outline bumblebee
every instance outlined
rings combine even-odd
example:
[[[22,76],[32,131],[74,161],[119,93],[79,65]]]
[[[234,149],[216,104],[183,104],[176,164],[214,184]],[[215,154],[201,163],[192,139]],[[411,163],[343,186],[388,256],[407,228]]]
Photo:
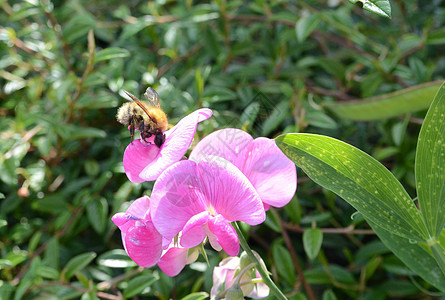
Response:
[[[124,90],[124,91],[134,102],[128,102],[122,105],[118,110],[116,117],[119,122],[124,125],[129,126],[131,137],[131,144],[134,139],[135,128],[140,131],[141,139],[146,142],[149,143],[146,139],[154,135],[154,143],[160,148],[165,141],[165,132],[168,128],[168,123],[166,114],[160,107],[160,101],[158,93],[152,88],[148,87],[144,95],[147,101],[142,101],[140,100],[130,93]]]

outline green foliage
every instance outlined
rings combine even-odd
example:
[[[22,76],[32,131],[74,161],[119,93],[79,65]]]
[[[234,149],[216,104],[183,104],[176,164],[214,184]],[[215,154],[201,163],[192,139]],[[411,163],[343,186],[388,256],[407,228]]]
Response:
[[[432,143],[443,132],[422,131],[419,146],[417,142],[419,126],[444,71],[442,49],[445,39],[440,3],[433,1],[372,1],[360,1],[364,9],[392,19],[387,19],[345,1],[213,1],[206,3],[187,1],[0,1],[0,287],[0,299],[80,299],[117,298],[204,299],[212,287],[212,269],[221,259],[218,253],[206,249],[208,265],[201,256],[197,265],[188,266],[176,278],[170,278],[156,268],[142,269],[130,260],[124,251],[120,234],[110,219],[113,214],[125,210],[134,199],[151,192],[153,183],[134,184],[128,181],[122,169],[122,155],[130,139],[128,130],[115,121],[116,108],[124,102],[122,90],[127,90],[139,97],[148,85],[157,89],[171,125],[198,107],[210,107],[215,116],[199,125],[195,142],[216,129],[227,127],[241,128],[256,137],[266,135],[271,138],[283,133],[302,132],[329,135],[362,149],[391,169],[394,176],[378,167],[368,170],[388,178],[388,185],[398,188],[396,179],[404,185],[403,201],[390,204],[395,219],[401,220],[400,210],[415,208],[410,199],[415,197],[416,180],[440,171],[440,145]],[[430,221],[421,229],[417,213],[410,209],[406,226],[387,223],[377,227],[371,214],[353,215],[355,209],[326,189],[321,189],[300,172],[297,194],[287,207],[269,212],[266,224],[250,228],[243,227],[250,244],[265,260],[272,278],[291,299],[382,299],[394,297],[427,298],[428,291],[435,292],[434,286],[444,286],[440,269],[444,236],[439,234],[444,222],[441,201],[419,190],[419,203]],[[311,228],[321,229],[323,242],[318,251],[319,238],[304,242],[302,233]],[[425,240],[427,230],[440,242],[428,246],[405,239]],[[441,193],[443,181],[428,181],[423,187]],[[414,165],[416,145],[418,159],[431,166],[420,170]],[[371,194],[368,205],[381,205],[381,199]],[[416,276],[406,265],[420,275],[426,269],[435,271],[421,278]],[[384,196],[394,191],[383,188],[380,193]],[[357,180],[344,175],[349,185]],[[302,270],[294,268],[296,256]],[[430,112],[426,122],[435,122]]]
[[[445,171],[444,146],[445,132],[444,128],[445,106],[445,87],[443,84],[438,92],[434,101],[429,109],[420,133],[417,147],[416,158],[416,182],[420,208],[431,237],[437,239],[443,230],[445,223]]]
[[[349,0],[350,2],[354,4],[358,2],[361,3],[364,9],[379,15],[390,18],[391,16],[391,8],[389,0]]]
[[[323,234],[321,230],[317,228],[311,228],[306,230],[303,234],[303,243],[304,249],[306,253],[310,260],[314,260],[317,256],[320,250],[322,244],[323,238]]]
[[[329,103],[325,106],[343,119],[359,121],[367,121],[378,120],[386,118],[394,117],[427,109],[430,105],[434,96],[437,92],[438,88],[442,85],[442,80],[438,80],[440,81],[427,83],[412,87],[392,93],[366,99],[358,101],[342,103]]]
[[[444,232],[443,228],[445,220],[443,213],[444,170],[445,166],[442,142],[444,138],[443,121],[445,114],[445,84],[442,84],[427,114],[419,136],[416,160],[416,180],[420,209],[419,211],[397,179],[380,163],[351,145],[325,136],[306,134],[287,134],[276,138],[276,143],[290,159],[294,161],[315,182],[332,191],[355,207],[363,216],[386,245],[390,249],[407,265],[419,275],[439,289],[445,292],[445,252],[439,236]],[[306,252],[309,253],[309,235],[306,231],[303,237]]]

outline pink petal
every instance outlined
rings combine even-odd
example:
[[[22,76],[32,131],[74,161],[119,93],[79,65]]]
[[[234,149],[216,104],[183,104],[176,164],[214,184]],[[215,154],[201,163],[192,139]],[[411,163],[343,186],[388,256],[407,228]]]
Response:
[[[255,188],[260,196],[262,201],[274,207],[280,207],[284,206],[291,200],[295,193],[297,181],[296,170],[295,164],[283,154],[273,140],[266,138],[256,138],[253,142],[250,148],[250,152],[245,164],[243,171]]]
[[[173,164],[181,160],[190,146],[195,134],[198,123],[207,119],[212,115],[212,111],[209,109],[199,109],[180,120],[178,124],[171,129],[165,132],[166,140],[160,149],[160,153],[152,161],[145,165],[145,168],[140,172],[139,177],[147,181],[151,181],[156,180],[163,171]]]
[[[200,244],[205,238],[206,234],[202,227],[208,222],[210,215],[209,211],[204,211],[189,219],[189,220],[185,225],[183,229],[180,241],[180,246],[187,248],[191,248],[196,246]]]
[[[210,219],[208,226],[210,230],[217,238],[218,242],[228,255],[233,256],[238,255],[240,247],[238,237],[234,228],[225,220],[223,216],[219,215],[215,217]]]
[[[213,286],[211,290],[211,299],[215,298],[217,294],[222,292],[233,285],[234,277],[236,271],[239,267],[240,263],[240,257],[227,257],[220,262],[219,265],[214,267],[213,272]]]
[[[125,237],[125,247],[128,254],[133,261],[137,264],[143,267],[150,267],[156,264],[160,258],[162,253],[162,237],[156,230],[152,224],[152,222],[147,222],[143,225],[135,226],[130,228],[127,233]]]
[[[258,194],[255,189],[246,177],[240,170],[228,161],[218,157],[206,157],[198,166],[200,175],[205,191],[205,199],[208,207],[213,215],[220,214],[229,222],[236,221],[242,221],[251,225],[256,225],[262,223],[265,219],[265,214],[262,202]],[[213,208],[214,212],[211,211]]]
[[[146,180],[139,176],[142,170],[153,161],[158,154],[160,150],[156,145],[152,144],[143,144],[140,139],[135,140],[126,147],[123,158],[123,164],[125,172],[129,180],[135,183],[140,183]]]
[[[203,108],[196,110],[194,113],[198,114],[198,122],[200,122],[204,121],[208,119],[212,116],[213,113],[211,109],[206,108]]]
[[[134,201],[133,202],[127,210],[126,213],[131,215],[137,218],[142,219],[145,217],[146,213],[149,209],[150,205],[150,200],[148,196],[144,196],[139,198]]]
[[[269,295],[270,291],[269,287],[264,283],[262,282],[255,284],[253,290],[247,296],[247,297],[255,299],[260,299],[265,298]],[[257,278],[261,278],[261,277],[258,271],[257,274]]]
[[[192,151],[190,155],[190,159],[199,162],[209,155],[218,156],[227,160],[242,170],[249,150],[249,146],[254,139],[247,133],[239,129],[231,128],[226,128],[214,132],[207,136],[198,143]]]
[[[249,134],[241,130],[232,128],[227,128],[215,132],[209,135],[199,142],[190,155],[190,159],[199,162],[209,155],[219,156],[229,161],[239,168],[247,177],[255,187],[263,202],[270,206],[281,207],[287,204],[292,198],[295,193],[296,187],[296,166],[282,153],[273,140],[265,138],[259,138],[254,140]]]
[[[185,266],[187,262],[188,249],[182,248],[172,247],[164,254],[163,254],[158,263],[159,268],[167,275],[172,277],[178,275]]]
[[[149,205],[150,199],[146,196],[139,198],[132,203],[129,207],[125,213],[121,212],[116,214],[112,217],[112,221],[118,226],[121,231],[122,235],[122,239],[125,247],[125,237],[127,232],[130,228],[135,226],[135,224],[141,220],[145,222],[145,216],[149,209]],[[147,222],[151,219],[146,219]]]
[[[201,186],[200,179],[196,163],[191,161],[180,161],[163,172],[154,185],[151,197],[151,204],[150,211],[153,222],[158,231],[166,238],[170,240],[181,231],[190,218],[197,214],[206,210],[204,197]]]
[[[263,222],[265,218],[265,214],[262,202],[254,188],[247,178],[243,175],[239,169],[227,161],[217,157],[209,157],[198,164],[192,161],[180,161],[163,172],[154,185],[151,199],[150,212],[154,225],[161,235],[170,240],[183,229],[192,217],[202,212],[207,212],[214,216],[220,214],[229,222],[234,221],[242,221],[254,226]],[[192,221],[183,234],[186,246],[195,245],[202,235],[195,239],[187,235],[188,230],[198,235],[198,229],[194,228],[198,222],[202,225],[201,217]]]

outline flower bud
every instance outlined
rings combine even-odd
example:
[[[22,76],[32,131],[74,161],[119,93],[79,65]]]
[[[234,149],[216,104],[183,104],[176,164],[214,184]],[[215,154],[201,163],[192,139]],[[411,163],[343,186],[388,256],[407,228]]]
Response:
[[[234,284],[228,291],[226,295],[226,300],[239,300],[244,299],[243,291],[242,290],[239,284]]]

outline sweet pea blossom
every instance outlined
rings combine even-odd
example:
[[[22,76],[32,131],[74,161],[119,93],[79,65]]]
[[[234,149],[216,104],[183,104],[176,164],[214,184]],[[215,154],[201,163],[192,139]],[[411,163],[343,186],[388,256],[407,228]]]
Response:
[[[113,216],[112,221],[118,226],[121,231],[123,245],[125,250],[132,260],[137,264],[144,267],[150,267],[156,264],[159,260],[161,256],[163,248],[163,239],[153,225],[149,213],[150,199],[146,196],[139,198],[132,203],[125,213],[118,213]]]
[[[239,169],[224,159],[210,157],[209,160],[204,159],[198,163],[190,160],[181,161],[171,166],[160,175],[155,184],[152,191],[150,213],[154,225],[160,234],[167,239],[172,239],[181,231],[180,246],[187,248],[191,248],[200,244],[207,236],[212,247],[218,251],[223,249],[231,256],[237,255],[239,251],[239,241],[235,230],[229,222],[242,221],[251,225],[261,224],[265,219],[265,212],[260,198],[254,187]]]
[[[161,270],[169,276],[176,276],[183,269],[185,265],[193,262],[197,259],[199,252],[195,249],[188,249],[181,247],[177,247],[174,242],[163,238],[155,228],[152,223],[149,211],[150,205],[150,200],[146,195],[134,201],[130,206],[125,213],[117,213],[112,217],[112,221],[118,226],[121,231],[122,239],[125,251],[134,262],[140,266],[145,267],[150,267],[158,264]]]
[[[209,118],[213,114],[210,109],[203,108],[197,110],[180,120],[177,125],[165,132],[165,140],[160,148],[153,143],[154,136],[148,139],[149,143],[144,142],[140,139],[135,140],[127,146],[124,153],[123,164],[125,172],[130,181],[137,183],[156,180],[161,173],[171,165],[182,159],[190,145],[196,132],[197,124]]]
[[[247,266],[242,266],[241,259],[238,257],[228,257],[221,261],[218,266],[215,267],[213,273],[213,284],[210,295],[211,300],[212,299],[220,298],[218,296],[231,288],[238,280],[241,285],[241,290],[245,297],[257,299],[268,297],[270,291],[268,286],[264,282],[254,283],[246,283],[256,279],[261,279],[261,276],[256,269],[252,272],[245,272],[241,273],[245,267],[250,268]],[[258,259],[262,262],[261,258],[255,253]],[[240,274],[242,278],[237,278]]]
[[[267,210],[269,206],[280,207],[285,206],[292,198],[295,193],[297,181],[296,170],[295,164],[284,155],[272,139],[262,137],[254,139],[247,133],[239,129],[229,128],[213,132],[198,143],[192,151],[189,159],[198,162],[210,155],[221,157],[229,161],[242,171],[256,189]]]

